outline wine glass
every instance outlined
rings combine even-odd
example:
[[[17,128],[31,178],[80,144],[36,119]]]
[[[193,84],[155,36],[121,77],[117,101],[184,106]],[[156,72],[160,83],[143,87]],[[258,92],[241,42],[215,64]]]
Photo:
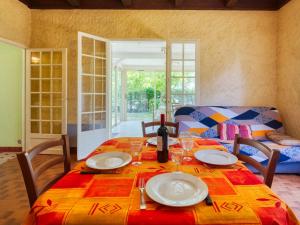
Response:
[[[179,172],[179,166],[182,162],[183,156],[183,150],[181,149],[172,149],[170,153],[171,153],[171,158],[174,163],[175,161],[176,167],[176,172]]]
[[[130,149],[132,156],[132,165],[137,166],[141,165],[143,163],[140,160],[140,153],[142,149],[143,143],[144,142],[137,141],[134,141],[130,142]]]
[[[192,157],[190,157],[190,153],[194,145],[194,140],[191,138],[182,138],[181,141],[182,146],[185,152],[185,156],[184,156],[183,160],[187,161],[191,161],[192,159]]]

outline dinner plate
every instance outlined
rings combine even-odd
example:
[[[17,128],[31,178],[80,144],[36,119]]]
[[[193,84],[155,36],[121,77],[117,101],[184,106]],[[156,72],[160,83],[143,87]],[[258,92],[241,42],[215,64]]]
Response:
[[[202,201],[207,197],[208,193],[208,187],[201,179],[196,177],[189,174],[178,172],[171,173],[166,173],[155,176],[149,179],[146,185],[146,192],[149,197],[154,201],[164,205],[176,207],[184,207],[194,205]]]
[[[131,155],[127,153],[123,152],[106,152],[108,153],[104,153],[98,154],[87,159],[86,164],[89,168],[103,170],[114,169],[122,167],[130,163],[132,159]]]
[[[168,144],[169,146],[174,145],[179,143],[178,139],[170,137],[168,137]],[[157,137],[152,137],[148,139],[147,142],[152,145],[157,145]]]
[[[238,160],[238,158],[234,155],[223,151],[215,150],[202,150],[195,152],[195,158],[202,162],[213,165],[225,166],[235,164]]]

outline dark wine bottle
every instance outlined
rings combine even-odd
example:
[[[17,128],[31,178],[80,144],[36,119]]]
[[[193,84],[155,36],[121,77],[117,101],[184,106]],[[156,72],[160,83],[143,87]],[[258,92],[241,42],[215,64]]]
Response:
[[[157,132],[157,158],[158,162],[163,163],[167,162],[168,160],[168,130],[166,126],[165,125],[165,115],[163,114],[161,114],[160,118],[160,122],[161,124]]]

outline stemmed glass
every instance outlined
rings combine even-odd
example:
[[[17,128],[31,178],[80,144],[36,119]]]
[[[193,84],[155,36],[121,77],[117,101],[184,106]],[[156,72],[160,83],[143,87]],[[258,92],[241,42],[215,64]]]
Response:
[[[171,152],[171,158],[174,163],[175,161],[176,167],[176,172],[179,172],[179,165],[181,164],[183,157],[183,150],[181,149],[172,149]]]
[[[133,158],[132,161],[132,165],[137,166],[141,165],[143,163],[140,160],[140,153],[142,149],[143,143],[144,142],[137,141],[133,141],[131,142],[130,143],[130,150]]]
[[[184,132],[180,134],[181,139],[181,143],[183,148],[185,152],[185,156],[184,156],[183,160],[187,161],[191,161],[192,159],[193,158],[189,156],[192,149],[194,145],[194,141],[191,134],[188,132]]]

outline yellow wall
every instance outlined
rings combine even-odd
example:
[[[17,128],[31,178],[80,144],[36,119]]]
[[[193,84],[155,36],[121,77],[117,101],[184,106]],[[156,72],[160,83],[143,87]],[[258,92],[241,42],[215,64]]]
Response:
[[[200,91],[201,104],[208,105],[223,105],[276,106],[277,72],[276,62],[277,48],[277,12],[209,11],[143,11],[75,10],[32,10],[32,26],[31,47],[45,47],[68,48],[69,53],[68,67],[69,71],[68,84],[68,111],[69,123],[76,123],[77,101],[77,83],[77,32],[81,31],[113,39],[134,39],[138,38],[157,39],[195,39],[199,40],[200,64]]]
[[[4,38],[18,43],[29,47],[30,40],[31,28],[31,12],[29,8],[17,0],[0,0],[0,38]]]
[[[300,0],[293,0],[281,9],[279,13],[279,21],[278,56],[278,105],[281,112],[282,112],[286,127],[289,134],[300,138]]]

